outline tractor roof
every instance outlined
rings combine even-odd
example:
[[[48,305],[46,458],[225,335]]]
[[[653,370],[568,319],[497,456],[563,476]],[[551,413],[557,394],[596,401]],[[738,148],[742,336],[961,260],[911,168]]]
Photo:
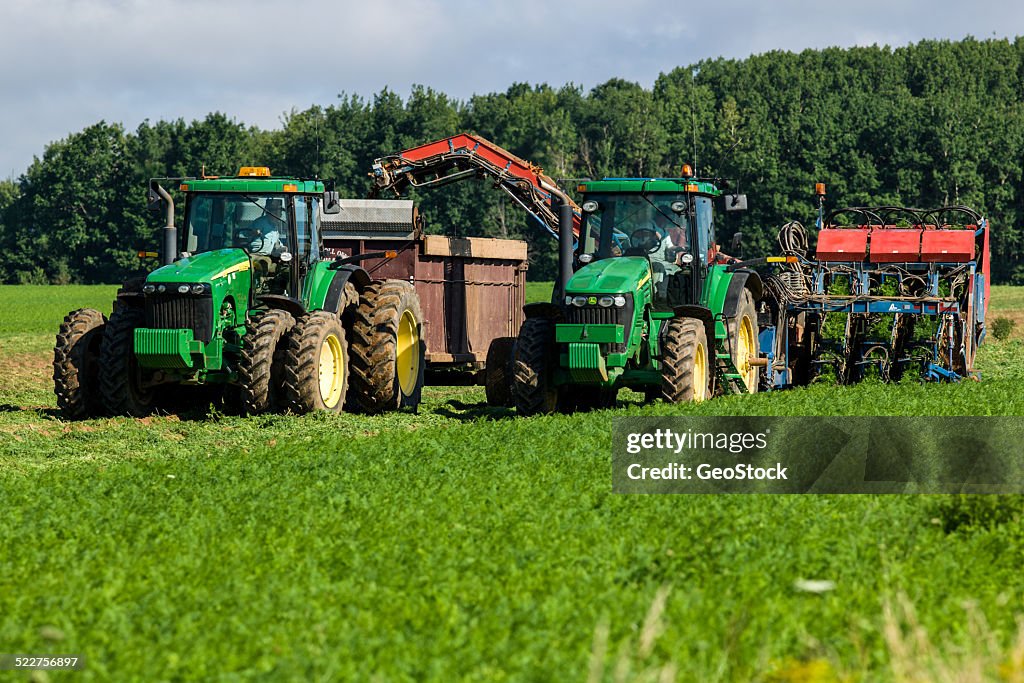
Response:
[[[628,192],[637,193],[646,192],[663,193],[693,192],[715,196],[719,196],[721,192],[712,182],[693,178],[606,178],[601,180],[580,182],[577,188],[579,192],[589,193],[602,192]]]
[[[243,193],[289,193],[322,194],[325,189],[323,182],[314,180],[306,180],[289,177],[272,177],[268,167],[242,167],[237,177],[218,177],[183,180],[179,189],[188,192],[220,192]]]

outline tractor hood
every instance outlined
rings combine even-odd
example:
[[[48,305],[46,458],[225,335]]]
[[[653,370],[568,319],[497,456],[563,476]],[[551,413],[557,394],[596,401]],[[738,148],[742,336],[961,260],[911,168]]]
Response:
[[[594,294],[627,294],[637,291],[643,283],[650,280],[651,272],[648,258],[640,256],[616,257],[602,259],[586,265],[575,273],[568,282],[567,293]]]
[[[251,263],[247,254],[243,249],[223,249],[198,254],[182,259],[153,271],[147,278],[148,283],[180,283],[185,282],[215,284],[215,281],[234,273],[249,271]]]

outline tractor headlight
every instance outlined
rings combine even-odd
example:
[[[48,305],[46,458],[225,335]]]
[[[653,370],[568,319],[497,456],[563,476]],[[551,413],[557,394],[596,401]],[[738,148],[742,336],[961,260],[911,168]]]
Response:
[[[598,300],[598,304],[602,307],[610,307],[613,305],[614,301],[613,297],[609,296],[603,296]]]
[[[203,294],[206,290],[206,285],[201,283],[191,285],[191,294]]]
[[[160,293],[164,293],[166,290],[166,286],[162,284],[157,286],[157,291]]]
[[[624,307],[626,304],[626,299],[623,295],[619,295],[614,297],[613,302],[616,307]]]
[[[153,294],[156,290],[156,286],[152,284],[147,284],[143,286],[142,290],[144,294]]]
[[[181,294],[185,294],[189,293],[190,289],[189,285],[183,284],[178,286],[177,291]]]
[[[572,305],[573,301],[573,297],[568,295],[565,297],[564,304],[567,306]]]
[[[694,258],[692,254],[688,253],[681,254],[680,261],[684,264],[689,264],[693,262]]]
[[[574,306],[581,307],[585,306],[587,303],[587,296],[576,296],[572,298],[572,303]]]
[[[597,201],[593,200],[588,200],[583,203],[581,207],[583,212],[587,213],[591,213],[595,212],[599,209],[599,205]]]

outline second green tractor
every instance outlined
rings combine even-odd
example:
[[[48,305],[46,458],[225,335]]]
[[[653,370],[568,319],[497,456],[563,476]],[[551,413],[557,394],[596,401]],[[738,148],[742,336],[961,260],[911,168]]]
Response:
[[[512,365],[514,401],[520,415],[530,415],[614,406],[619,389],[629,388],[669,402],[702,401],[716,394],[757,392],[765,359],[758,357],[758,302],[763,287],[756,272],[730,268],[716,241],[714,206],[723,195],[713,182],[692,177],[662,179],[611,179],[583,182],[577,189],[582,195],[578,232],[569,264],[563,250],[563,281],[552,302],[526,306],[526,319],[519,334]],[[746,197],[729,195],[726,208],[744,206]]]

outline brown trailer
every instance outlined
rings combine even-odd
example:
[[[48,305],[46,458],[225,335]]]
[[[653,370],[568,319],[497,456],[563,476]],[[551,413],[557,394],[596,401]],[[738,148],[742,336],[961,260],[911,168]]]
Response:
[[[515,338],[523,321],[527,249],[526,242],[515,240],[452,237],[424,234],[423,225],[412,200],[342,199],[340,213],[321,215],[321,228],[325,250],[332,256],[349,256],[372,252],[395,251],[394,258],[368,258],[360,263],[374,280],[400,279],[412,282],[419,297],[424,320],[421,335],[424,340],[429,383],[482,382],[482,372],[457,379],[450,374],[439,375],[438,370],[482,370],[493,340]]]

